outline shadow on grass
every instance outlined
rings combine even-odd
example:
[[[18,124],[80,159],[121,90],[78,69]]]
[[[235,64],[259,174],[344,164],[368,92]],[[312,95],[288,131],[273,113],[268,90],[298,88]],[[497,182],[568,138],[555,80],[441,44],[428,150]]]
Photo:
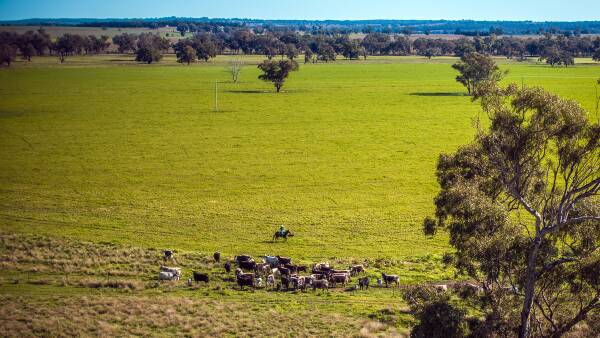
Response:
[[[306,92],[306,90],[302,89],[288,89],[286,90],[282,89],[280,93],[278,93],[274,90],[258,90],[254,89],[244,90],[239,89],[241,90],[227,90],[223,91],[226,93],[239,94],[274,94],[283,95],[287,93],[297,93]]]
[[[467,96],[467,94],[462,92],[440,92],[436,93],[428,92],[424,92],[420,93],[410,93],[409,95],[413,96],[434,97],[456,97]]]
[[[223,92],[237,94],[259,94],[270,93],[274,93],[274,91],[262,90],[227,90]]]

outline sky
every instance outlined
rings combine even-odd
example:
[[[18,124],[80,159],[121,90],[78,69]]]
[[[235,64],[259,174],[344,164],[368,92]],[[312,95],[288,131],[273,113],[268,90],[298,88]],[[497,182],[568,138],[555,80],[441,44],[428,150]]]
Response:
[[[312,20],[335,19],[339,20],[382,19],[438,19],[457,20],[461,19],[484,20],[578,21],[587,20],[600,20],[600,0],[501,0],[480,1],[466,0],[331,0],[205,0],[170,1],[163,0],[0,0],[0,20],[12,20],[30,18],[144,18],[176,16],[183,17],[238,18],[273,19],[303,19]]]

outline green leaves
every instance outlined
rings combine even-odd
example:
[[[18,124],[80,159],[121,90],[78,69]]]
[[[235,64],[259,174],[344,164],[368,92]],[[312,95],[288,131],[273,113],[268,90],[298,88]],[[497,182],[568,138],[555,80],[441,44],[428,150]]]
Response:
[[[263,74],[259,75],[259,79],[269,82],[273,82],[277,92],[279,92],[290,72],[299,70],[299,66],[297,62],[293,60],[289,60],[275,61],[266,60],[259,64],[258,68],[263,71]]]

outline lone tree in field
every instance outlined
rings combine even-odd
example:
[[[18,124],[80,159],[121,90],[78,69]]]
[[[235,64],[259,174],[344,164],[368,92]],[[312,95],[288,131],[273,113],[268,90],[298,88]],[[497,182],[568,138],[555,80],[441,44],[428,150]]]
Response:
[[[451,66],[461,73],[456,77],[456,81],[464,85],[467,89],[469,95],[474,95],[478,85],[484,82],[497,82],[501,80],[503,74],[491,57],[477,53],[467,53],[456,63]]]
[[[228,69],[227,69],[230,74],[232,77],[232,82],[237,83],[239,79],[239,76],[244,65],[244,63],[239,59],[232,59],[229,63]]]
[[[263,71],[263,74],[259,75],[259,79],[264,80],[262,81],[272,82],[276,88],[276,92],[279,93],[284,83],[290,72],[299,70],[298,62],[291,60],[274,61],[266,60],[259,64],[258,68]]]
[[[8,67],[15,60],[17,53],[16,48],[11,45],[7,44],[0,44],[0,65],[6,63]]]
[[[441,190],[435,199],[437,217],[425,219],[424,231],[431,235],[441,226],[449,231],[451,245],[457,249],[456,267],[481,283],[485,296],[477,298],[485,319],[479,323],[476,336],[515,335],[522,337],[559,337],[590,316],[600,316],[600,127],[597,122],[590,122],[587,112],[576,102],[562,99],[539,88],[519,88],[513,84],[504,89],[489,86],[481,98],[482,107],[491,120],[488,129],[480,128],[474,141],[451,154],[440,156],[436,174]]]

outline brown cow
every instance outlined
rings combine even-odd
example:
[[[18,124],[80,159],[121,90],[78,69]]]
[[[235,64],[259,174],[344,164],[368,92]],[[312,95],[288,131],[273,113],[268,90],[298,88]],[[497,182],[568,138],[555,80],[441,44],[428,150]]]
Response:
[[[348,284],[349,280],[349,274],[345,273],[334,273],[330,276],[329,280],[332,284],[332,287],[335,287],[337,283],[341,283],[344,287],[345,286]]]
[[[365,271],[365,269],[363,265],[354,265],[350,267],[350,271],[352,276],[358,275],[360,273],[364,273]]]
[[[313,290],[319,289],[323,289],[328,290],[329,284],[327,280],[315,280],[312,282]]]

